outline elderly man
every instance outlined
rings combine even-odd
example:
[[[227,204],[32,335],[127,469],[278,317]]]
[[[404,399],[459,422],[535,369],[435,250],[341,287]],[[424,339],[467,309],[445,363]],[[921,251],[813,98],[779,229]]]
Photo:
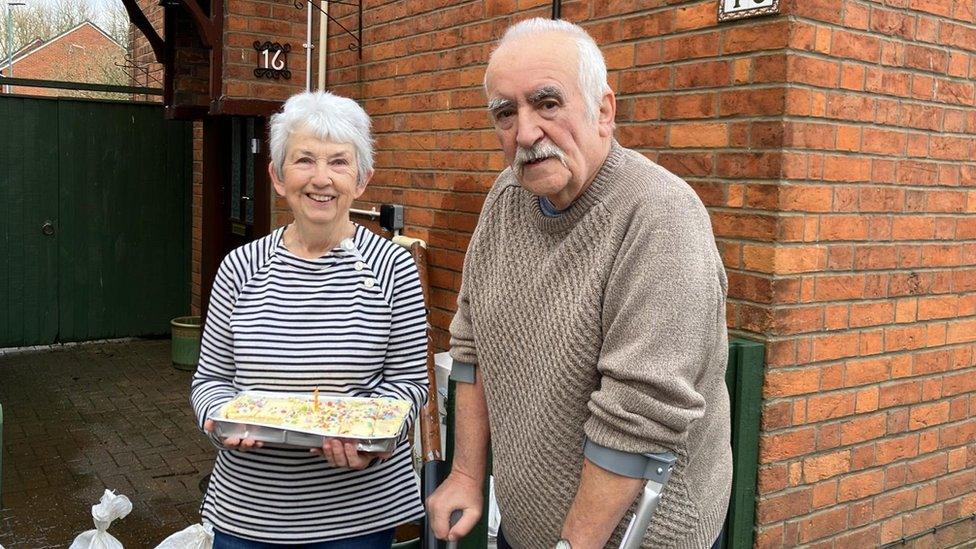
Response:
[[[619,544],[644,481],[619,472],[648,454],[671,452],[678,460],[643,542],[644,546],[707,549],[716,543],[724,521],[730,490],[729,404],[724,379],[727,350],[725,318],[726,279],[704,207],[687,183],[614,140],[615,94],[609,89],[603,55],[587,32],[569,22],[532,19],[509,28],[490,58],[485,79],[490,114],[508,164],[489,192],[467,253],[457,311],[451,326],[454,376],[470,383],[458,383],[455,458],[451,475],[427,502],[435,535],[454,540],[469,532],[481,514],[488,441],[492,445],[496,492],[502,519],[499,545],[523,548],[592,548]],[[447,521],[454,509],[464,513],[453,527]]]

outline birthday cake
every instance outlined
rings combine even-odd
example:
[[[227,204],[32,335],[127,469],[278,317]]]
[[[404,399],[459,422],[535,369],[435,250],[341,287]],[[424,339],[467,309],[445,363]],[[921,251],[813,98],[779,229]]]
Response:
[[[270,396],[262,394],[251,394],[244,392],[222,407],[220,414],[224,419],[236,422],[257,424],[339,437],[343,436],[355,438],[386,438],[396,436],[411,407],[410,402],[388,398],[360,398],[319,396],[317,392],[311,396]]]

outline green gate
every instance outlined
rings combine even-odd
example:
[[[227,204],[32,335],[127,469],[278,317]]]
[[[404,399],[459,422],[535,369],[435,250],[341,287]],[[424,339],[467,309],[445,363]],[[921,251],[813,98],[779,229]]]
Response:
[[[189,304],[190,209],[192,152],[190,123],[164,120],[162,105],[152,104],[0,95],[0,286],[0,347],[19,346],[167,333],[169,319],[187,313]]]

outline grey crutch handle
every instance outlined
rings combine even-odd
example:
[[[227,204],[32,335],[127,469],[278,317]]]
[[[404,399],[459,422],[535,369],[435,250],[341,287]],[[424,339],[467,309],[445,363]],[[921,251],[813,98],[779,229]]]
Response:
[[[642,476],[648,480],[634,515],[631,520],[620,544],[619,549],[637,549],[641,546],[644,536],[661,497],[661,494],[666,486],[677,458],[672,453],[663,453],[661,454],[645,454],[647,463]]]
[[[454,510],[451,514],[449,520],[449,524],[452,528],[461,517],[463,513],[461,510]],[[446,549],[457,549],[458,545],[458,541],[456,540],[454,541],[447,541],[445,545]]]

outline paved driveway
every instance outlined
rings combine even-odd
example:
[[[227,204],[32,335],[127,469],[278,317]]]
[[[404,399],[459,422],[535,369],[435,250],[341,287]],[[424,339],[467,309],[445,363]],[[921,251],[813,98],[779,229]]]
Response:
[[[169,340],[135,340],[56,347],[48,350],[0,351],[0,403],[3,407],[2,509],[0,513],[0,544],[7,549],[24,548],[67,547],[77,534],[93,527],[90,509],[107,487],[132,499],[133,511],[109,529],[127,548],[153,547],[170,534],[199,521],[198,506],[201,496],[197,483],[211,468],[215,449],[196,429],[188,401],[190,374],[171,367]]]

